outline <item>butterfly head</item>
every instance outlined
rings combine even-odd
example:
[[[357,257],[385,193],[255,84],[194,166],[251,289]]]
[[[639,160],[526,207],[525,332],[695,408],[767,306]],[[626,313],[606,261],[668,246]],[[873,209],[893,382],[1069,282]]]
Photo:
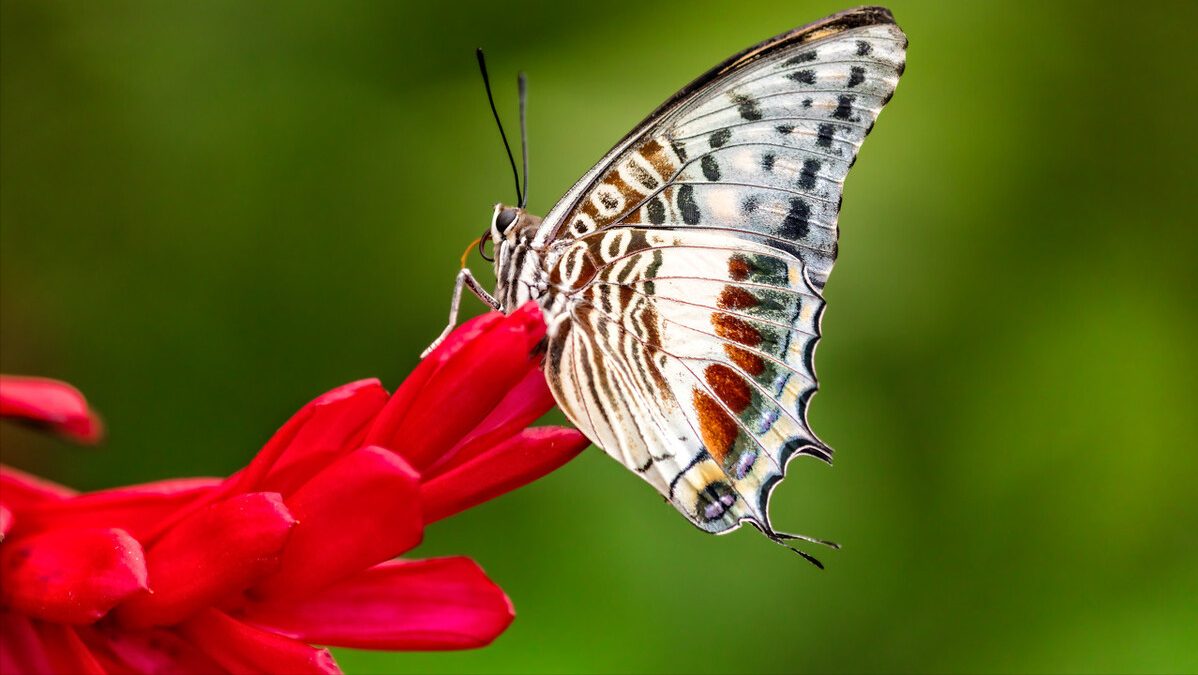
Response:
[[[495,203],[490,231],[494,245],[498,248],[501,243],[515,233],[521,227],[522,221],[528,219],[528,214],[522,208]]]
[[[497,284],[495,296],[505,308],[513,309],[528,300],[537,298],[541,293],[533,291],[541,286],[539,282],[541,263],[540,255],[527,255],[543,218],[528,213],[522,208],[495,203],[490,229],[490,236],[494,249],[494,262]]]
[[[541,222],[541,218],[530,214],[523,208],[505,205],[501,203],[496,203],[490,229],[491,240],[497,253],[506,246],[517,246],[520,242],[530,240]]]

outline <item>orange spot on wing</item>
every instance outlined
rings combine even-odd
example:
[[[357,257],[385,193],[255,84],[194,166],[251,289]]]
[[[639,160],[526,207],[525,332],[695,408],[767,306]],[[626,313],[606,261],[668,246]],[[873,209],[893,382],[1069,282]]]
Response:
[[[660,176],[667,180],[672,176],[677,169],[674,164],[666,153],[664,148],[656,139],[651,139],[639,147],[639,152]]]
[[[742,281],[748,278],[749,274],[753,271],[754,267],[743,255],[733,255],[729,260],[729,272],[730,278],[736,281]]]
[[[663,148],[660,143],[660,142],[653,138],[651,138],[640,146],[639,150],[646,159],[650,159],[655,155],[662,152]]]
[[[725,313],[714,313],[711,320],[717,335],[724,338],[752,348],[763,342],[760,333],[751,325],[743,320]]]
[[[626,200],[626,204],[630,205],[638,201],[643,194],[641,191],[630,185],[620,176],[617,170],[613,169],[608,174],[602,182],[617,189]]]
[[[761,376],[765,370],[765,363],[762,357],[739,347],[733,345],[725,344],[724,349],[732,361],[744,371],[752,376],[757,377]]]
[[[700,432],[707,450],[717,461],[722,463],[727,456],[729,451],[739,432],[739,428],[735,421],[719,403],[708,394],[696,388],[693,391],[693,404],[699,420]]]
[[[744,288],[731,286],[725,286],[720,295],[717,301],[719,306],[724,309],[741,310],[754,307],[759,304],[759,299]]]
[[[722,402],[730,409],[737,414],[744,412],[749,406],[752,400],[750,387],[740,375],[733,369],[723,364],[711,364],[704,371],[706,381]]]

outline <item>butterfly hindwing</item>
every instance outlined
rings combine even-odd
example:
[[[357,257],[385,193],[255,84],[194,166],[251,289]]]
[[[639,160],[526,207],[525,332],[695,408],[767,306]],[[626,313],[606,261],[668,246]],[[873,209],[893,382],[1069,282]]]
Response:
[[[768,246],[731,240],[717,233],[618,228],[579,238],[563,256],[558,283],[571,289],[568,313],[552,325],[547,369],[550,385],[569,417],[607,452],[643,476],[696,525],[708,531],[724,531],[749,518],[769,530],[767,507],[768,489],[782,476],[787,459],[798,450],[828,460],[832,451],[818,441],[806,424],[806,404],[817,386],[810,367],[824,301],[810,284],[798,259]]]

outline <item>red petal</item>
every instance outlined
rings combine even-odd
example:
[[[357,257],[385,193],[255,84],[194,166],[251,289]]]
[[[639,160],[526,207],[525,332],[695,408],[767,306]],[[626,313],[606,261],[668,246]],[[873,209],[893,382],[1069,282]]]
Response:
[[[2,504],[0,504],[0,541],[1,543],[9,531],[11,527],[13,519],[11,511]]]
[[[85,494],[70,499],[42,502],[21,512],[21,529],[50,529],[108,526],[122,528],[141,541],[167,517],[220,485],[221,480],[214,478],[194,478],[162,481]]]
[[[363,444],[388,447],[400,425],[406,417],[412,403],[423,390],[429,379],[443,364],[473,341],[481,339],[505,318],[501,312],[491,312],[471,319],[453,331],[440,346],[421,361],[414,370],[405,380],[374,421]]]
[[[354,389],[341,388],[336,397],[325,395],[312,404],[313,414],[255,489],[280,492],[286,499],[299,487],[339,456],[353,447],[351,443],[362,429],[375,418],[388,400],[388,394],[377,380],[364,380],[354,384]]]
[[[194,645],[205,652],[223,668],[233,673],[341,673],[328,649],[318,649],[298,641],[243,624],[216,610],[209,608],[179,626],[178,631]]]
[[[469,649],[485,646],[505,630],[515,616],[507,595],[469,558],[457,557],[419,561],[393,561],[382,564],[331,586],[312,596],[292,601],[272,601],[250,605],[244,618],[248,622],[306,642],[368,649],[413,650]]]
[[[9,540],[0,549],[0,571],[5,576],[0,594],[4,605],[35,618],[65,624],[88,624],[100,618],[119,602],[146,587],[147,571],[143,551],[139,543],[122,529],[102,529],[53,531]]]
[[[220,599],[244,589],[263,576],[278,568],[280,554],[296,522],[277,493],[251,493],[224,500],[192,515],[174,527],[149,549],[147,556],[151,592],[142,593],[130,598],[117,609],[116,615],[123,625],[133,628],[175,624]]]
[[[52,663],[54,673],[65,673],[96,674],[102,675],[105,671],[94,655],[89,650],[72,627],[59,624],[38,622],[36,628]]]
[[[392,441],[383,445],[402,453],[419,471],[428,467],[485,418],[514,386],[523,380],[529,370],[538,368],[541,357],[532,353],[546,330],[536,303],[530,303],[507,317],[486,334],[485,339],[477,339],[467,344],[437,371],[414,402]]]
[[[428,481],[422,488],[426,525],[505,493],[534,480],[558,468],[576,456],[590,443],[578,430],[558,427],[537,427],[527,429],[496,447]]]
[[[63,382],[43,378],[0,376],[0,416],[11,417],[39,426],[43,426],[81,442],[92,443],[98,441],[102,434],[102,425],[98,417],[89,409],[85,399],[77,389]]]
[[[249,492],[264,491],[258,487],[296,440],[302,438],[301,433],[314,418],[320,417],[323,422],[336,424],[341,419],[335,412],[321,411],[327,407],[339,411],[343,405],[354,409],[360,401],[359,397],[372,399],[381,388],[377,380],[367,379],[350,383],[326,393],[307,404],[279,429],[247,467],[231,476],[219,490],[215,490],[205,498],[178,512],[158,527],[147,539],[147,543],[152,543],[174,524],[198,510],[229,496]]]
[[[204,653],[170,629],[159,628],[137,631],[129,631],[121,629],[108,622],[77,628],[80,637],[105,670],[111,673],[152,673],[158,675],[193,673],[221,673],[226,672]]]
[[[446,453],[422,474],[422,479],[426,481],[486,451],[527,427],[551,409],[555,404],[544,375],[539,369],[532,369],[526,374],[523,380],[507,393],[503,399],[475,429]]]
[[[291,597],[304,595],[410,549],[420,542],[422,535],[422,516],[419,500],[419,474],[395,453],[378,447],[366,447],[339,459],[295,492],[286,503],[300,522],[283,552],[280,571],[262,582],[253,592],[257,597]]]
[[[54,672],[49,655],[30,619],[24,615],[6,610],[0,610],[0,673],[7,675],[18,675],[24,673],[49,673]]]
[[[0,464],[0,496],[6,506],[18,512],[29,506],[43,502],[68,498],[79,494],[74,490]]]

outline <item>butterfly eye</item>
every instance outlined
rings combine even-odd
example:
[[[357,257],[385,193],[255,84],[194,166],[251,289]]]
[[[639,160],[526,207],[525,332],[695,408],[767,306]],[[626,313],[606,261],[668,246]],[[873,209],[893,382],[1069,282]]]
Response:
[[[498,214],[496,218],[496,229],[502,234],[515,222],[517,215],[516,209],[505,209]]]

